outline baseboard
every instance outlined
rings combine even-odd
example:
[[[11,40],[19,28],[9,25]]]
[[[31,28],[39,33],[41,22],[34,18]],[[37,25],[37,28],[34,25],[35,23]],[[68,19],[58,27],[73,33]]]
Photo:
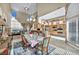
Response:
[[[65,38],[63,37],[55,36],[51,36],[51,38],[55,38],[56,39],[65,41]]]

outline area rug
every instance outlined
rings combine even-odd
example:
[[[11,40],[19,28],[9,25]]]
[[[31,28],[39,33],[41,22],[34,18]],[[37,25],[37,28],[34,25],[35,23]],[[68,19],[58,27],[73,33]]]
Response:
[[[34,52],[36,51],[32,49],[28,47],[28,48],[23,47],[23,46],[22,42],[16,42],[18,43],[14,43],[14,49],[21,47],[23,48],[25,52],[20,53],[20,55],[42,55],[41,52],[37,51],[37,53]],[[54,47],[50,44],[49,43],[48,50],[48,54],[49,54],[55,50],[57,48]],[[45,55],[47,53],[42,53]],[[16,49],[15,53],[16,51],[17,51]],[[15,55],[16,55],[17,54],[15,54]]]
[[[14,48],[23,47],[23,43],[21,42],[15,42],[14,44]]]
[[[53,45],[49,44],[48,49],[48,54],[49,54],[55,50],[56,49]]]
[[[48,49],[48,55],[54,51],[56,49],[53,45],[49,44]],[[39,50],[37,55],[41,55],[41,51],[40,53]],[[43,52],[43,55],[47,55],[46,52]]]

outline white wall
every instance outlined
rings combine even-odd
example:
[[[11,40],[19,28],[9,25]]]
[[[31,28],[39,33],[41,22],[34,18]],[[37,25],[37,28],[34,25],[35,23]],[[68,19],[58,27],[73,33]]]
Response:
[[[0,16],[2,16],[2,9],[0,7]]]
[[[79,14],[79,3],[71,3],[68,8],[67,14],[66,18],[69,18]]]

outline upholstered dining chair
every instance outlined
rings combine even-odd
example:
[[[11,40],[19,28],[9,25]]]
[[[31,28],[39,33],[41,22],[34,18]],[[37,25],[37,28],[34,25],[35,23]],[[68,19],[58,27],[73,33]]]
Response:
[[[45,51],[46,54],[48,54],[48,46],[50,41],[50,37],[45,37],[43,40],[42,44],[37,46],[39,47],[37,49],[41,51],[43,55]]]
[[[34,40],[36,40],[38,36],[38,33],[36,32],[34,32],[32,38]]]
[[[21,34],[22,42],[23,42],[25,47],[28,47],[29,46],[28,39],[30,39],[30,37],[26,34]]]

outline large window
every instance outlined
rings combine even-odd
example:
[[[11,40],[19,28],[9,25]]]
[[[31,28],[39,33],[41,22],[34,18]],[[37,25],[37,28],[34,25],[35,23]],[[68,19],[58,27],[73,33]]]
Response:
[[[73,42],[71,43],[76,43],[76,20],[75,19],[71,19],[73,20],[69,21],[69,41]]]
[[[78,19],[78,45],[79,43],[79,17]]]
[[[79,18],[77,17],[73,18],[68,21],[68,41],[76,45],[79,45]]]
[[[67,18],[67,28],[68,26],[67,30],[68,29],[67,33],[69,33],[67,35],[68,41],[74,44],[75,45],[79,46],[79,15],[78,17],[79,13],[79,4],[77,3],[78,4],[71,3],[68,7],[66,18]]]

